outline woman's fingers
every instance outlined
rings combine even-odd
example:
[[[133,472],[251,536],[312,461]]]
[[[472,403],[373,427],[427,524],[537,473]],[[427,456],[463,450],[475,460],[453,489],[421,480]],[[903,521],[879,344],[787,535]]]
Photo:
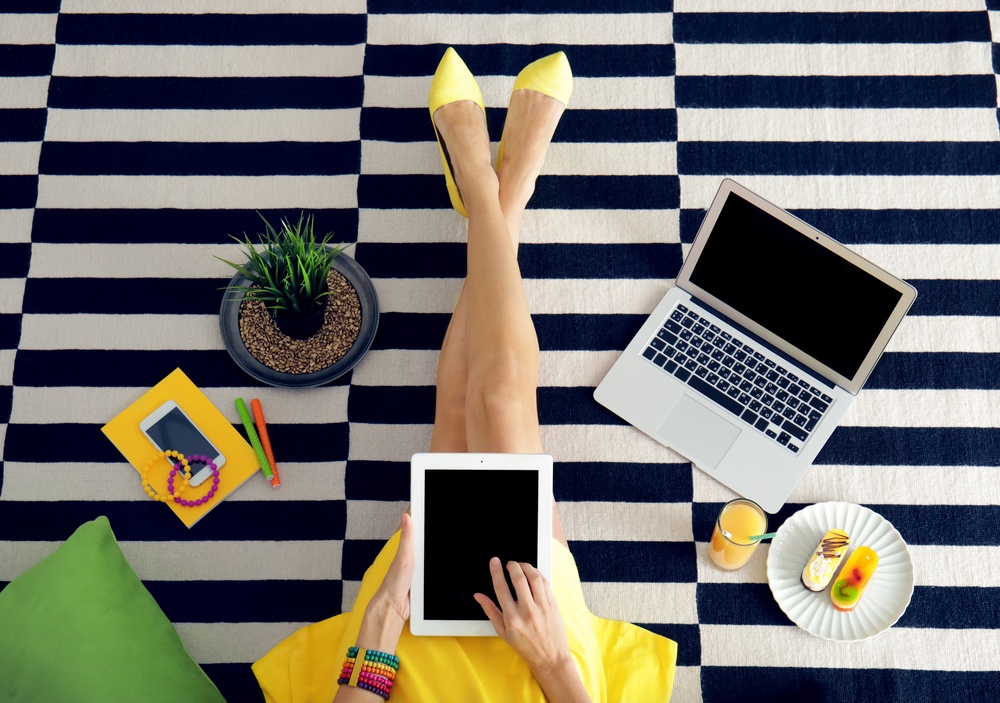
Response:
[[[512,561],[508,563],[507,568],[514,586],[517,597],[518,603],[527,603],[533,600],[532,591],[527,579],[521,563]]]
[[[480,605],[493,626],[498,635],[502,638],[506,638],[506,630],[503,615],[491,599],[487,596],[481,593],[475,593],[474,598]]]
[[[534,567],[528,563],[522,563],[521,567],[530,586],[533,600],[540,605],[551,604],[552,600],[551,592],[543,575]]]
[[[501,610],[506,611],[514,606],[514,601],[503,574],[503,570],[499,558],[493,557],[490,561],[489,566],[494,587]]]

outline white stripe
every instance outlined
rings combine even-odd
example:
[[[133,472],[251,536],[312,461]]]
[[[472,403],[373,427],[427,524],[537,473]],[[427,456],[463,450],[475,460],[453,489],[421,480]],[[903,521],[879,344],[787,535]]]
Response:
[[[815,109],[778,109],[756,108],[734,109],[701,109],[679,108],[677,112],[679,142],[707,141],[730,142],[738,141],[755,142],[924,142],[997,141],[999,135],[995,109],[990,108],[904,109],[823,109],[821,113]]]
[[[691,525],[691,502],[675,503],[580,502],[562,501],[557,505],[568,541],[653,541],[690,542],[692,538]]]
[[[136,575],[143,581],[180,581],[203,580],[235,581],[242,580],[331,580],[340,578],[343,542],[339,540],[316,541],[194,541],[176,542],[120,541],[119,546]],[[0,580],[11,580],[55,551],[62,542],[1,542],[0,552],[9,552],[9,558],[0,559]]]
[[[683,666],[677,665],[674,670],[673,690],[670,699],[679,703],[683,701],[703,701],[701,682],[701,666]],[[678,649],[685,647],[687,643],[679,642]]]
[[[592,613],[603,618],[627,622],[651,624],[697,624],[696,583],[624,583],[582,582],[586,604]]]
[[[149,500],[141,488],[139,474],[123,460],[114,464],[61,462],[49,463],[6,462],[2,499],[14,501],[121,501],[144,502]],[[317,463],[283,462],[281,458],[282,447],[274,447],[282,485],[276,490],[263,480],[248,480],[225,499],[240,502],[258,502],[290,500],[305,501],[341,501],[345,499],[344,481],[346,462],[327,462]],[[220,474],[225,480],[225,466]]]
[[[617,44],[672,44],[672,15],[668,13],[646,14],[574,14],[416,14],[386,15],[372,14],[368,16],[368,43],[372,45],[423,45],[430,44],[455,45],[508,44],[514,36],[519,45],[547,44],[568,45],[566,51],[571,64],[573,59],[572,45]],[[493,66],[471,66],[474,72],[490,71]],[[435,66],[428,66],[429,73]]]
[[[755,12],[830,12],[834,13],[855,12],[870,12],[967,11],[982,11],[982,0],[880,0],[876,5],[869,0],[756,0],[751,8]],[[674,5],[674,12],[746,12],[749,8],[744,0],[675,0]]]
[[[20,314],[22,309],[23,297],[25,285],[25,278],[0,278],[0,314]]]
[[[22,318],[22,333],[20,349],[100,349],[147,350],[191,349],[190,339],[199,339],[199,350],[220,350],[224,348],[219,330],[219,319],[217,315],[48,315],[26,314]]]
[[[131,0],[64,0],[61,9],[61,14],[108,13],[137,14],[141,13],[160,14],[282,14],[299,13],[322,14],[365,14],[366,8],[365,0],[200,0],[194,8],[189,3],[176,0],[144,0],[139,6]]]
[[[31,231],[34,209],[0,209],[0,243],[26,243],[31,241]]]
[[[431,425],[412,425],[395,424],[391,425],[351,422],[349,426],[349,453],[348,460],[358,461],[363,460],[409,462],[414,453],[427,451],[431,432]]]
[[[994,671],[996,667],[996,652],[1000,650],[1000,630],[911,628],[893,627],[873,639],[845,644],[808,636],[796,627],[739,625],[700,625],[702,666],[766,667],[924,670],[959,671]]]
[[[351,500],[347,502],[346,539],[357,540],[374,540],[385,541],[393,534],[400,524],[401,516],[409,505],[409,501],[385,501]]]
[[[354,371],[352,386],[432,386],[436,384],[436,367],[438,359],[438,350],[374,350],[369,352]],[[621,353],[616,351],[542,351],[540,357],[540,387],[595,387],[606,374]]]
[[[988,13],[991,27],[991,38],[994,43],[1000,43],[1000,11],[991,11]]]
[[[101,110],[49,109],[45,141],[178,142],[269,142],[273,141],[308,142],[334,142],[355,141],[359,139],[360,108],[338,110],[307,110],[287,109],[265,110]]]
[[[854,251],[901,278],[912,279],[993,280],[1000,278],[1000,244],[919,244],[895,245],[863,244],[851,246]]]
[[[887,347],[887,351],[898,352],[958,352],[991,353],[1000,352],[1000,317],[971,317],[943,316],[925,317],[907,316],[903,321]]]
[[[1000,391],[959,389],[951,390],[878,390],[872,389],[860,393],[840,423],[846,426],[937,427],[1000,427]]]
[[[34,175],[38,174],[41,142],[0,142],[0,175]]]
[[[0,351],[0,385],[10,386],[13,385],[13,371],[14,361],[17,349],[4,349]],[[0,443],[0,456],[2,456],[2,443]]]
[[[40,175],[37,207],[79,209],[102,208],[258,209],[279,208],[308,209],[357,208],[357,175],[325,176],[63,176]]]
[[[49,76],[40,77],[0,77],[0,108],[43,108],[47,107]]]
[[[788,503],[807,504],[834,499],[862,504],[919,505],[963,505],[1000,504],[1000,496],[995,495],[997,467],[957,466],[919,466],[815,465],[808,469],[789,497]],[[693,498],[695,502],[726,502],[734,497],[733,492],[703,472],[696,470],[693,474]],[[861,397],[869,392],[862,390]]]
[[[56,51],[53,75],[62,76],[165,77],[268,77],[311,76],[322,77],[361,76],[363,67],[364,45],[342,46],[198,46],[72,45],[59,44]]]
[[[827,208],[858,209],[1000,209],[1000,192],[996,177],[966,176],[906,176],[746,175],[740,175],[733,178],[744,186],[786,209]],[[681,208],[708,209],[721,183],[723,175],[697,176],[680,175]]]
[[[10,421],[24,424],[103,423],[115,416],[146,392],[147,388],[111,387],[35,387],[17,386],[14,390],[14,406]],[[290,424],[342,423],[347,421],[347,408],[348,386],[329,386],[304,390],[303,394],[291,395],[290,390],[268,387],[255,388],[246,400],[249,405],[251,397],[260,399],[269,425]],[[234,388],[209,387],[202,390],[207,398],[233,423],[239,425],[240,419],[233,405]]]
[[[993,74],[989,43],[983,42],[957,42],[942,44],[676,44],[677,76],[729,75],[788,76],[928,76],[963,74]]]
[[[520,242],[525,243],[679,243],[678,210],[546,210],[528,209],[523,218]],[[387,210],[359,209],[359,242],[419,243],[430,242],[466,242],[467,222],[451,209],[419,210]],[[445,187],[443,177],[440,186],[443,192]]]
[[[36,45],[55,44],[55,32],[58,13],[49,14],[5,14],[0,25],[0,45]]]
[[[575,78],[569,109],[668,109],[674,107],[674,77],[615,77],[611,78]],[[430,81],[429,77],[391,77],[366,75],[365,82],[364,107],[413,108],[426,107]],[[503,76],[486,76],[477,78],[487,107],[507,107],[512,86],[511,78]]]
[[[549,147],[541,175],[676,175],[676,142],[665,142],[616,144],[612,147],[602,148],[600,144],[557,143]],[[362,141],[362,172],[366,174],[442,174],[442,169],[437,142],[402,143]]]
[[[671,282],[640,279],[622,279],[599,281],[591,279],[524,279],[524,288],[529,310],[534,314],[647,314],[652,310],[667,291]],[[386,312],[429,313],[449,313],[453,310],[463,283],[463,279],[375,279],[381,309]]]
[[[354,581],[344,580],[342,583],[342,591],[341,612],[350,612],[352,611],[360,589],[361,581]]]
[[[223,664],[234,663],[243,664],[254,662],[262,657],[278,643],[297,630],[312,623],[303,622],[281,623],[256,622],[238,623],[195,623],[179,622],[174,625],[187,651],[194,660],[200,664]],[[266,608],[266,603],[261,603],[260,608]]]

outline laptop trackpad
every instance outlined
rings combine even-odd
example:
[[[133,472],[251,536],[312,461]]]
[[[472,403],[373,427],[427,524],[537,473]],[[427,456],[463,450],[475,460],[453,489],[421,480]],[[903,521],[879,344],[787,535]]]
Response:
[[[710,409],[685,394],[676,403],[656,432],[670,444],[701,468],[716,468],[722,460],[739,435],[741,430]]]

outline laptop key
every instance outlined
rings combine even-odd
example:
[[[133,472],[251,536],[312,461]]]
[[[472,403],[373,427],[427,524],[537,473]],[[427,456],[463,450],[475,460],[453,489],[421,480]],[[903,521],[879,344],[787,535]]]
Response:
[[[662,350],[662,353],[671,358],[677,353],[676,349],[672,347],[665,348],[667,349]]]
[[[736,386],[732,386],[729,390],[726,391],[726,395],[736,400],[740,394],[739,390]]]
[[[776,382],[778,386],[784,389],[790,385],[790,380],[786,377],[781,377]]]
[[[657,350],[661,351],[665,349],[667,343],[663,339],[659,338],[654,338],[650,343],[651,346]]]
[[[808,437],[808,433],[805,430],[786,420],[780,427],[792,436],[804,441]]]
[[[670,315],[670,319],[675,321],[680,322],[685,318],[682,312],[678,310],[674,310]]]
[[[821,398],[824,402],[828,403],[832,403],[833,399],[829,396],[825,394],[821,394]]]
[[[643,356],[650,361],[654,360],[658,353],[656,349],[652,347],[647,347],[643,352]]]
[[[741,350],[737,350],[733,355],[738,361],[742,362],[746,360],[747,356],[745,352]]]
[[[690,345],[694,348],[700,349],[704,343],[700,337],[693,337],[690,341]]]
[[[721,378],[726,380],[730,379],[731,373],[729,370],[723,367],[724,368],[719,369],[718,373]]]
[[[776,368],[776,363],[773,361],[769,359],[765,359],[765,365],[771,368]]]
[[[800,427],[804,427],[807,421],[806,417],[800,414],[794,418],[793,422]]]
[[[750,410],[748,409],[742,413],[741,418],[745,421],[752,425],[755,424],[758,419],[758,415]]]
[[[708,365],[709,370],[713,372],[718,372],[721,367],[720,362],[712,360]]]
[[[690,346],[686,341],[679,341],[676,345],[678,351],[683,352],[687,352]]]
[[[757,377],[756,373],[752,372],[748,372],[744,374],[744,379],[749,382],[753,382],[755,381]]]
[[[689,358],[687,362],[684,364],[684,368],[691,372],[695,371],[698,367],[698,363],[693,359]]]
[[[766,435],[771,438],[774,439],[778,436],[776,432],[770,429],[766,429],[765,432]]]
[[[662,367],[667,363],[668,359],[665,355],[661,354],[657,354],[656,358],[653,360],[657,365]]]
[[[812,432],[815,428],[818,423],[818,419],[809,418],[805,424],[805,430],[808,432]]]
[[[795,410],[790,407],[786,407],[781,413],[782,417],[789,419],[793,418],[796,414]]]
[[[680,324],[684,327],[690,329],[694,325],[694,321],[689,317],[684,317],[680,320]]]
[[[787,432],[783,432],[778,436],[777,440],[778,444],[787,445],[791,437]]]
[[[804,390],[799,394],[799,399],[805,403],[809,403],[813,398],[808,391]]]
[[[775,401],[774,397],[770,395],[765,393],[761,400],[764,405],[770,407]]]
[[[687,307],[682,304],[679,303],[676,307],[676,309],[682,312],[686,313],[690,310]]]
[[[736,415],[743,411],[741,405],[728,395],[718,390],[700,379],[696,377],[692,377],[688,382],[691,387],[697,390],[707,397]]]
[[[722,363],[725,367],[730,368],[736,363],[734,359],[730,356],[725,356],[722,361]]]
[[[710,357],[704,353],[700,353],[697,358],[699,364],[706,365],[710,362]]]
[[[717,383],[718,390],[725,392],[731,388],[731,384],[727,381],[723,379],[719,379],[721,380]]]
[[[706,376],[706,380],[710,385],[718,386],[720,380],[718,376],[714,373],[709,373],[707,377]],[[719,390],[724,390],[723,388]]]
[[[672,345],[678,343],[678,337],[672,333],[664,329],[662,329],[658,332],[657,337],[661,340]]]
[[[720,350],[717,349],[711,353],[711,358],[717,361],[721,361],[725,357],[724,353]]]
[[[760,413],[763,406],[758,400],[752,400],[749,404],[749,409],[755,412]]]
[[[690,372],[683,368],[679,367],[674,373],[677,378],[682,381],[687,381],[691,375]]]
[[[721,328],[714,324],[710,324],[710,330],[715,333],[717,334],[721,333]]]
[[[779,401],[774,404],[773,409],[775,413],[780,413],[784,410],[786,406],[781,402]]]
[[[703,366],[698,366],[695,372],[696,376],[703,378],[707,377],[708,373],[709,373],[708,369]]]
[[[758,419],[754,424],[757,430],[764,431],[768,429],[769,423],[764,419]]]
[[[772,414],[771,418],[769,418],[772,423],[780,427],[783,421],[783,419],[781,415],[776,412]]]
[[[822,413],[826,411],[829,407],[826,403],[821,400],[817,398],[812,398],[810,401],[810,405],[817,410]]]
[[[789,443],[787,446],[789,450],[790,450],[794,453],[798,453],[799,449],[799,447],[793,443]]]
[[[741,393],[738,399],[741,404],[746,405],[749,403],[751,399],[750,396],[745,393]]]
[[[778,373],[773,370],[769,370],[766,375],[767,380],[772,382],[776,381],[779,377]]]
[[[770,419],[773,415],[773,411],[768,407],[763,407],[760,411],[761,416],[766,419]]]
[[[672,361],[669,361],[664,368],[668,373],[674,373],[678,367],[676,363]]]
[[[763,376],[757,376],[753,382],[755,386],[762,389],[765,387],[767,382]]]
[[[664,326],[664,328],[676,334],[681,332],[682,327],[672,320],[667,320]]]

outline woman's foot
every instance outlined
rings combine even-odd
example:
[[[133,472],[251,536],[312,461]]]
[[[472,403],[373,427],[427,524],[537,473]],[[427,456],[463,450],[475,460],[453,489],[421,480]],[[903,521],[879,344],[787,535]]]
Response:
[[[490,143],[483,111],[477,104],[468,99],[445,104],[434,113],[433,120],[446,150],[454,178],[466,208],[470,207],[470,200],[475,200],[491,193],[495,200],[498,186],[497,177],[491,165]]]
[[[534,90],[522,89],[512,93],[503,132],[504,151],[497,173],[500,185],[500,200],[505,213],[523,212],[534,191],[536,179],[565,106],[554,98]]]

